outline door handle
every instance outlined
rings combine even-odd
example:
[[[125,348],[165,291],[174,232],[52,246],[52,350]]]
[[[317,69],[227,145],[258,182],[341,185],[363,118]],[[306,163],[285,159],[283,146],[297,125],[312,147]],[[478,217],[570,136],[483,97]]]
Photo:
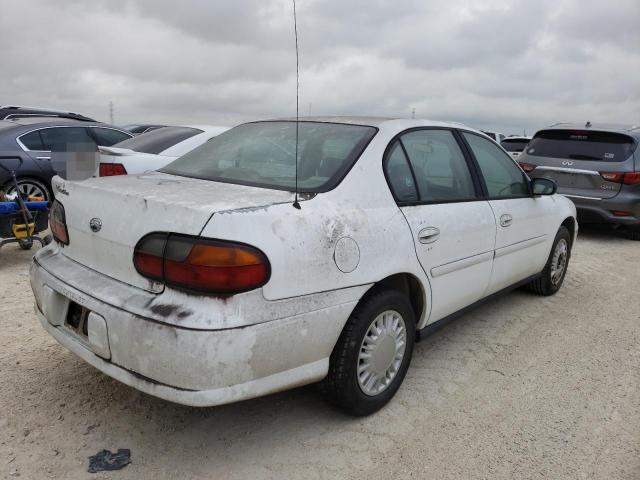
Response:
[[[419,242],[423,244],[427,244],[435,242],[439,238],[440,234],[440,230],[435,227],[429,227],[421,230],[418,235]]]
[[[35,157],[39,160],[49,160],[52,158],[48,156],[37,156],[39,157]]]
[[[513,220],[513,219],[512,215],[508,214],[503,214],[500,218],[500,225],[503,227],[507,227],[511,225]]]

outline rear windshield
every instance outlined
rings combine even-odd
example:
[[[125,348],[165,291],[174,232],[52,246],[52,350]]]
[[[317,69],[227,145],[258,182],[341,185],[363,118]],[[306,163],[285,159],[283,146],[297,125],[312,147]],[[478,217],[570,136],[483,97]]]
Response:
[[[116,147],[130,149],[137,152],[152,154],[158,154],[179,143],[198,134],[203,133],[203,131],[198,129],[186,127],[163,127],[123,141],[113,146]]]
[[[227,131],[171,163],[159,171],[177,175],[238,184],[293,191],[295,186],[296,144],[296,122],[286,121],[246,123]],[[343,178],[378,130],[372,127],[353,125],[315,122],[299,122],[298,162],[298,188],[304,192],[323,192],[334,188]]]
[[[635,147],[633,139],[627,135],[616,133],[592,131],[560,130],[547,130],[538,132],[528,145],[526,151],[527,155],[579,160],[587,160],[611,162],[624,161],[631,156]]]
[[[483,133],[488,136],[494,140],[496,140],[496,134],[492,132],[483,131],[482,133]]]
[[[522,152],[529,143],[529,140],[525,139],[506,139],[501,142],[502,147],[509,152]]]

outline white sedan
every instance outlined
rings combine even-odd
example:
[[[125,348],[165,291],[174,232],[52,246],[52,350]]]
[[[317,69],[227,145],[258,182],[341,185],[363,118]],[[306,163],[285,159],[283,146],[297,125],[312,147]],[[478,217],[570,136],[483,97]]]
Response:
[[[110,176],[142,173],[155,170],[163,167],[177,158],[189,152],[227,130],[228,127],[197,125],[199,126],[171,126],[158,128],[122,142],[110,147],[99,147],[100,155],[99,176]]]
[[[524,284],[540,295],[553,295],[563,283],[578,227],[573,202],[555,193],[555,183],[542,177],[531,181],[505,151],[481,133],[463,126],[422,120],[334,117],[254,122],[235,127],[156,172],[143,175],[91,179],[76,183],[55,179],[56,200],[51,212],[51,229],[56,241],[35,255],[30,273],[38,317],[44,328],[64,346],[101,371],[134,388],[171,401],[194,406],[213,406],[316,382],[330,401],[356,416],[370,414],[388,402],[400,387],[410,362],[415,341],[473,305]]]
[[[525,149],[531,140],[531,137],[523,136],[510,136],[501,141],[500,144],[511,156],[513,158],[517,160]]]

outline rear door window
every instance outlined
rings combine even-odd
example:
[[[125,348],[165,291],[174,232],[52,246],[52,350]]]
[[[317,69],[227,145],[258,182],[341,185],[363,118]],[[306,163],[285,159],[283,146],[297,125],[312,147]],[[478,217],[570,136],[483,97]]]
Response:
[[[385,166],[386,173],[389,184],[395,197],[398,202],[414,202],[418,201],[418,195],[409,163],[405,154],[399,141],[395,141],[388,155]]]
[[[36,131],[23,135],[19,138],[20,142],[29,150],[34,151],[40,151],[45,150],[42,141],[39,131]]]
[[[59,152],[76,151],[77,148],[90,144],[95,146],[96,142],[88,133],[84,127],[55,127],[53,128],[47,128],[40,130],[40,135],[42,139],[44,150],[55,152]]]
[[[526,154],[534,156],[559,158],[563,159],[612,162],[621,162],[627,160],[632,154],[636,144],[633,139],[627,135],[611,132],[586,131],[553,129],[538,132],[531,141],[526,149]]]
[[[442,202],[474,199],[476,194],[472,178],[463,154],[451,130],[420,130],[407,133],[401,136],[400,140],[409,158],[416,182],[421,202]]]

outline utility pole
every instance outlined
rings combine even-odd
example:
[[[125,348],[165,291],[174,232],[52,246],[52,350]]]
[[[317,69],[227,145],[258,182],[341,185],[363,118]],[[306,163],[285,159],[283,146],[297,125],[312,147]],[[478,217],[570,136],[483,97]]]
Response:
[[[110,124],[114,125],[114,105],[113,101],[110,101],[109,104],[109,110],[110,120]]]

